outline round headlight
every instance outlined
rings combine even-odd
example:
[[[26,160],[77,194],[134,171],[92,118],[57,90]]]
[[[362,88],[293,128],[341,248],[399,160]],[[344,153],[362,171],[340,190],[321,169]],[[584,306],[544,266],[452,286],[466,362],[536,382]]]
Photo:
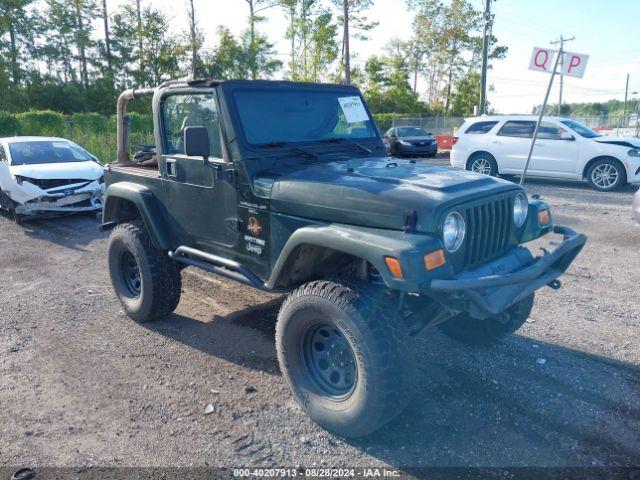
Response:
[[[528,201],[526,195],[523,193],[518,193],[515,198],[514,203],[513,216],[513,220],[516,227],[521,227],[525,222],[527,217],[528,211]]]
[[[443,235],[443,242],[447,251],[454,252],[458,250],[462,244],[465,236],[465,232],[466,228],[464,219],[460,213],[456,212],[450,212],[445,218],[442,231]]]

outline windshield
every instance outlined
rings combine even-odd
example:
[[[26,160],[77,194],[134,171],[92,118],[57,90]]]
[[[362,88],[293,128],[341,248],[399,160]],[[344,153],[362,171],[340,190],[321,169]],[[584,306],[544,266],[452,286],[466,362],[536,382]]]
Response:
[[[22,165],[45,164],[69,162],[81,162],[93,160],[93,157],[86,151],[74,143],[62,140],[56,141],[38,141],[18,142],[10,143],[9,147],[12,165]]]
[[[603,136],[586,126],[576,121],[572,120],[562,120],[561,123],[567,126],[573,130],[581,136],[587,138],[593,138]]]
[[[402,138],[402,137],[425,136],[430,136],[427,132],[421,128],[417,127],[402,127],[397,129],[397,136]]]
[[[252,145],[261,145],[297,142],[310,142],[340,138],[353,139],[374,138],[378,136],[373,122],[365,108],[361,97],[344,91],[310,90],[270,90],[237,90],[233,94],[241,125],[248,143]]]

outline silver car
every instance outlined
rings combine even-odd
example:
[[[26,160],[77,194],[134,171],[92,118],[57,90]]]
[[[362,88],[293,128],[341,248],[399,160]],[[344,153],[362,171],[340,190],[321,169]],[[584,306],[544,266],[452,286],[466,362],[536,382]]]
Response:
[[[636,218],[639,223],[640,221],[640,189],[638,189],[635,194],[634,196],[633,205],[633,210]]]

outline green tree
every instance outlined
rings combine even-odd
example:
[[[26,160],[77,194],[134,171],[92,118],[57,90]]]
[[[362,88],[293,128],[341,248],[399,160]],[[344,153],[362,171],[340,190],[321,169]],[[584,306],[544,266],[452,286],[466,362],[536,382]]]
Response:
[[[351,72],[345,72],[348,67],[351,71],[350,58],[350,37],[352,36],[360,40],[368,40],[367,33],[377,26],[378,22],[369,20],[366,15],[366,11],[373,5],[373,0],[331,0],[333,5],[338,10],[337,23],[342,30],[341,69],[345,79],[350,82]]]
[[[337,57],[338,46],[336,40],[337,27],[333,20],[332,13],[326,9],[320,0],[280,0],[280,4],[287,17],[289,25],[285,37],[290,41],[291,49],[291,55],[288,74],[289,78],[295,81],[318,81],[326,77],[328,68]]]
[[[196,17],[196,13],[194,5],[194,0],[187,0],[187,11],[189,23],[189,29],[187,34],[189,47],[191,52],[191,77],[196,78],[199,73],[199,66],[201,62],[199,52],[204,42],[204,37],[198,27],[198,23]]]
[[[17,87],[21,82],[24,71],[23,66],[29,62],[34,42],[34,34],[39,30],[38,17],[30,8],[34,0],[0,0],[0,57],[9,59],[8,65],[12,84]]]
[[[249,63],[247,57],[247,53],[240,42],[236,39],[227,27],[219,26],[216,32],[217,37],[217,45],[211,54],[203,59],[203,69],[206,76],[218,79],[230,79],[247,78],[250,74]]]
[[[257,30],[257,25],[265,20],[264,11],[277,6],[277,0],[245,0],[249,8],[249,30],[243,34],[243,42],[247,51],[250,74],[250,78],[256,79],[261,75],[268,77],[275,71],[281,67],[282,63],[272,58],[274,53],[273,46],[268,40],[266,36],[260,34]]]
[[[472,71],[456,81],[454,88],[455,90],[455,94],[450,112],[452,115],[463,116],[473,115],[475,107],[479,104],[480,98],[480,73],[477,71]]]
[[[148,6],[142,7],[139,13],[136,5],[124,5],[113,18],[112,39],[112,48],[114,56],[114,62],[121,74],[121,83],[129,84],[132,80],[137,87],[158,85],[165,80],[185,75],[179,66],[187,54],[187,47],[170,33],[170,23],[168,18],[161,10]]]
[[[363,86],[364,94],[373,112],[378,113],[424,113],[428,111],[427,106],[419,100],[418,96],[413,90],[410,84],[410,65],[407,60],[407,44],[396,39],[391,41],[386,49],[386,56],[371,56],[365,64],[364,73],[365,80]]]

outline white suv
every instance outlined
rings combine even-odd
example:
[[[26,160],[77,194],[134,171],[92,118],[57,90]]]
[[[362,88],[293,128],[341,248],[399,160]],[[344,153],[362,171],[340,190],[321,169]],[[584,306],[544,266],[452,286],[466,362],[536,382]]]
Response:
[[[561,117],[543,117],[527,174],[528,176],[575,180],[587,180],[593,188],[603,191],[610,191],[628,184],[640,184],[640,140],[636,138],[625,138],[605,137],[574,120]],[[517,175],[523,172],[537,119],[535,116],[483,116],[466,120],[456,133],[450,159],[451,166],[494,176],[500,174]]]

